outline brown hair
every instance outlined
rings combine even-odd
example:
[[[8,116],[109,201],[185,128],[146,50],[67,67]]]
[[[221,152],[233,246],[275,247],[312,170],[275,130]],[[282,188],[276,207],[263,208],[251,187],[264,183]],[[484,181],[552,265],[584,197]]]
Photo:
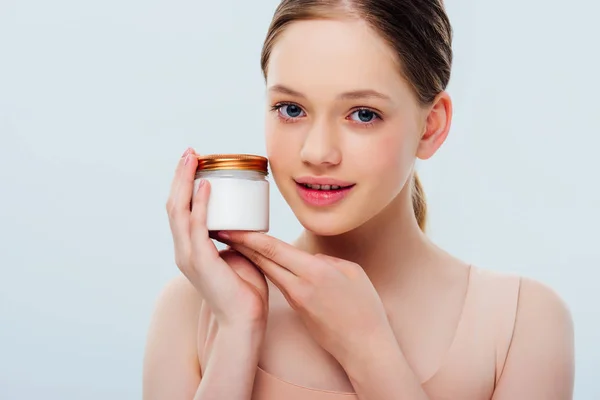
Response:
[[[295,21],[315,19],[356,18],[366,21],[391,47],[396,53],[401,73],[411,86],[420,104],[424,106],[432,103],[438,94],[445,90],[450,78],[452,59],[452,29],[443,4],[443,0],[282,0],[275,12],[264,43],[261,58],[261,68],[266,79],[269,56],[276,40],[286,26]],[[426,224],[427,208],[423,187],[415,171],[412,180],[412,199],[413,209],[419,226],[424,232]]]

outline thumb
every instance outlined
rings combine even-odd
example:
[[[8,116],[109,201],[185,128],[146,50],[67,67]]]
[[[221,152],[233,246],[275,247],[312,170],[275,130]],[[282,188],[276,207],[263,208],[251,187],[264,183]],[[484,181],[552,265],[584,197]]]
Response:
[[[234,272],[235,271],[241,279],[251,285],[264,297],[266,297],[265,288],[267,287],[266,283],[266,279],[264,275],[256,266],[240,253],[232,249],[227,249],[220,252],[221,256]]]

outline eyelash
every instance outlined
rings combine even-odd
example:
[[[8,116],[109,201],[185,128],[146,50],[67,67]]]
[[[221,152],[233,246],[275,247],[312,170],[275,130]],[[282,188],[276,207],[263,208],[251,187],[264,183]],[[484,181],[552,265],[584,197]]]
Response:
[[[277,117],[285,123],[294,123],[298,121],[301,117],[286,117],[281,114],[280,109],[285,106],[290,106],[290,105],[298,107],[302,112],[306,113],[298,104],[290,102],[279,102],[271,107],[271,111],[277,113]],[[351,115],[359,111],[367,111],[373,113],[375,118],[372,121],[360,123],[350,119],[351,122],[359,125],[359,126],[367,128],[373,126],[378,120],[381,121],[383,120],[380,113],[373,110],[367,107],[357,107],[352,110],[350,114]]]

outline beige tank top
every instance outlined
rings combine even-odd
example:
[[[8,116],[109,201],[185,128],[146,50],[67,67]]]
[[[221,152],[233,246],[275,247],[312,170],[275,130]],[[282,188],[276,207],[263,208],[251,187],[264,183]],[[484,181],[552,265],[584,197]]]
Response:
[[[516,315],[520,285],[520,277],[503,275],[473,267],[470,270],[469,283],[461,317],[453,340],[442,362],[432,376],[422,383],[423,388],[432,400],[453,399],[489,400],[502,373],[512,336]],[[258,367],[256,373],[252,400],[358,400],[357,394],[316,389],[300,386],[277,377]],[[199,346],[199,356],[202,364],[203,355],[210,351],[211,340],[210,334],[199,337],[206,339]],[[201,315],[202,320],[207,317]]]

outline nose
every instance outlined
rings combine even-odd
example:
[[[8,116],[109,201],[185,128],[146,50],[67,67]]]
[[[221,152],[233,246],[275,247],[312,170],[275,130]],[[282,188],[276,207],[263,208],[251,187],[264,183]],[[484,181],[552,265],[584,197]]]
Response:
[[[341,152],[339,148],[338,137],[336,129],[324,121],[313,124],[307,134],[300,155],[303,162],[317,166],[331,166],[338,165],[341,161]]]

